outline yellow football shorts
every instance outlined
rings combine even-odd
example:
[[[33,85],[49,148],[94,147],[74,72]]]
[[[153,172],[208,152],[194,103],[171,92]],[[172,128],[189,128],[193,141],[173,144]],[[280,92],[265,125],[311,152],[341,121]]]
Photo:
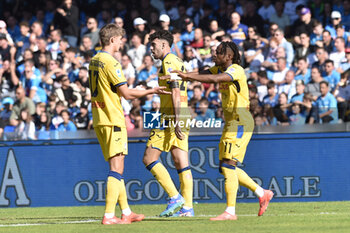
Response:
[[[107,161],[111,158],[118,154],[123,153],[121,154],[127,155],[128,153],[127,134],[126,127],[122,128],[117,126],[98,126],[94,128],[96,134],[103,153],[105,160]]]
[[[247,147],[251,138],[253,132],[253,128],[248,126],[242,125],[234,125],[227,128],[225,128],[221,137],[219,145],[219,160],[226,159],[238,161],[242,163],[244,159],[246,150]]]
[[[186,137],[182,140],[178,139],[174,131],[169,129],[152,129],[147,143],[147,147],[150,146],[153,148],[158,149],[161,151],[169,152],[173,146],[178,148],[184,151],[188,152],[188,141],[189,131],[187,130],[182,132],[185,136]]]

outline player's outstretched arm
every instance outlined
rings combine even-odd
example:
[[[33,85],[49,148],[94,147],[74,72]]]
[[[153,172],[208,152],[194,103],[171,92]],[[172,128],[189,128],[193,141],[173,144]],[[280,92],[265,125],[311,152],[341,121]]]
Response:
[[[231,82],[232,80],[231,76],[226,73],[216,74],[204,73],[200,74],[196,73],[184,73],[180,71],[174,70],[176,71],[172,71],[172,73],[177,73],[179,77],[183,80],[188,81],[196,81],[208,83],[214,83],[227,82]],[[162,80],[167,79],[169,79],[170,76],[166,77],[167,76],[164,76],[159,78]]]
[[[124,98],[128,100],[133,99],[139,98],[150,94],[170,94],[172,93],[164,90],[167,87],[157,87],[150,89],[146,90],[134,89],[129,89],[126,84],[125,84],[118,87],[118,91]]]

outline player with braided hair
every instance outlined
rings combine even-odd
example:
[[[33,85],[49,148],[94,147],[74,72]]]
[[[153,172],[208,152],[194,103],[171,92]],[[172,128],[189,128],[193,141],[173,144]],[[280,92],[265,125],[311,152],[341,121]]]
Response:
[[[214,221],[221,220],[236,220],[235,207],[238,184],[246,187],[252,190],[259,197],[260,207],[258,215],[261,216],[265,211],[269,202],[273,196],[273,192],[269,190],[264,190],[255,182],[241,169],[237,167],[237,162],[242,163],[245,155],[246,149],[252,135],[254,127],[254,121],[249,109],[249,94],[246,77],[243,69],[240,65],[240,56],[237,45],[232,42],[222,42],[217,48],[213,58],[215,66],[206,71],[201,72],[201,74],[189,73],[184,73],[180,71],[175,71],[183,80],[194,81],[198,81],[208,83],[219,83],[219,90],[222,96],[222,106],[225,120],[225,124],[219,146],[220,173],[224,174],[225,180],[225,188],[227,199],[227,207],[224,213],[214,218],[210,219]]]

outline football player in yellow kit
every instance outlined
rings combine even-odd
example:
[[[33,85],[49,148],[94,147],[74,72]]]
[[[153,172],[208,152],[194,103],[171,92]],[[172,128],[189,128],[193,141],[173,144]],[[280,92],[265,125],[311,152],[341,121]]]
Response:
[[[170,197],[167,208],[159,216],[185,216],[192,217],[194,214],[192,203],[193,189],[193,181],[191,171],[189,166],[188,151],[188,136],[189,130],[185,127],[181,129],[179,122],[186,124],[186,120],[190,114],[188,110],[187,99],[187,81],[173,82],[163,80],[159,80],[159,86],[166,86],[166,91],[171,91],[173,95],[164,95],[160,96],[161,102],[160,112],[161,116],[161,122],[166,122],[167,127],[153,129],[150,134],[146,149],[144,154],[143,161],[146,167],[154,176]],[[173,42],[173,35],[168,31],[164,30],[160,30],[150,35],[151,51],[154,58],[162,60],[162,65],[159,73],[159,77],[166,75],[170,75],[170,71],[177,70],[185,71],[183,61],[175,55],[171,53],[171,46]],[[177,190],[167,170],[158,160],[163,150],[166,152],[170,151],[176,168],[178,172],[181,186],[181,195]],[[173,214],[174,210],[182,206],[180,210]]]
[[[128,89],[127,82],[123,74],[121,64],[111,55],[120,50],[122,36],[126,33],[123,29],[114,24],[109,24],[100,29],[99,34],[102,46],[102,50],[93,57],[89,65],[89,79],[92,96],[91,100],[93,119],[93,125],[105,159],[109,164],[109,170],[106,191],[106,202],[105,213],[101,224],[129,224],[129,223],[143,220],[144,215],[132,213],[128,205],[123,175],[124,167],[124,158],[128,151],[127,144],[127,135],[123,110],[121,103],[121,97],[128,99],[138,98],[150,94],[170,94],[170,92],[163,91],[164,87],[159,87],[148,90],[142,90]],[[115,207],[118,201],[122,212],[122,219],[115,217]]]
[[[219,146],[220,172],[225,176],[225,190],[227,198],[227,207],[224,213],[211,219],[212,221],[223,220],[236,220],[235,207],[238,184],[242,185],[252,190],[259,198],[260,208],[257,216],[260,216],[264,213],[273,195],[272,191],[263,189],[257,184],[241,169],[237,168],[237,162],[242,163],[245,155],[246,149],[252,135],[254,127],[254,121],[249,109],[249,92],[246,77],[243,69],[240,65],[240,56],[238,48],[234,42],[222,42],[217,48],[213,58],[215,66],[201,74],[189,73],[184,73],[180,71],[175,71],[184,81],[198,81],[208,83],[219,83],[219,90],[221,94],[225,124]]]

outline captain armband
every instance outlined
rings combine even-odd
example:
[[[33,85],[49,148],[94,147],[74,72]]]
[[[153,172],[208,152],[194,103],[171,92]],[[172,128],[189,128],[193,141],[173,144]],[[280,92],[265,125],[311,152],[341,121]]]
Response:
[[[177,81],[172,81],[174,82],[170,82],[169,87],[170,89],[179,88],[179,82]]]

